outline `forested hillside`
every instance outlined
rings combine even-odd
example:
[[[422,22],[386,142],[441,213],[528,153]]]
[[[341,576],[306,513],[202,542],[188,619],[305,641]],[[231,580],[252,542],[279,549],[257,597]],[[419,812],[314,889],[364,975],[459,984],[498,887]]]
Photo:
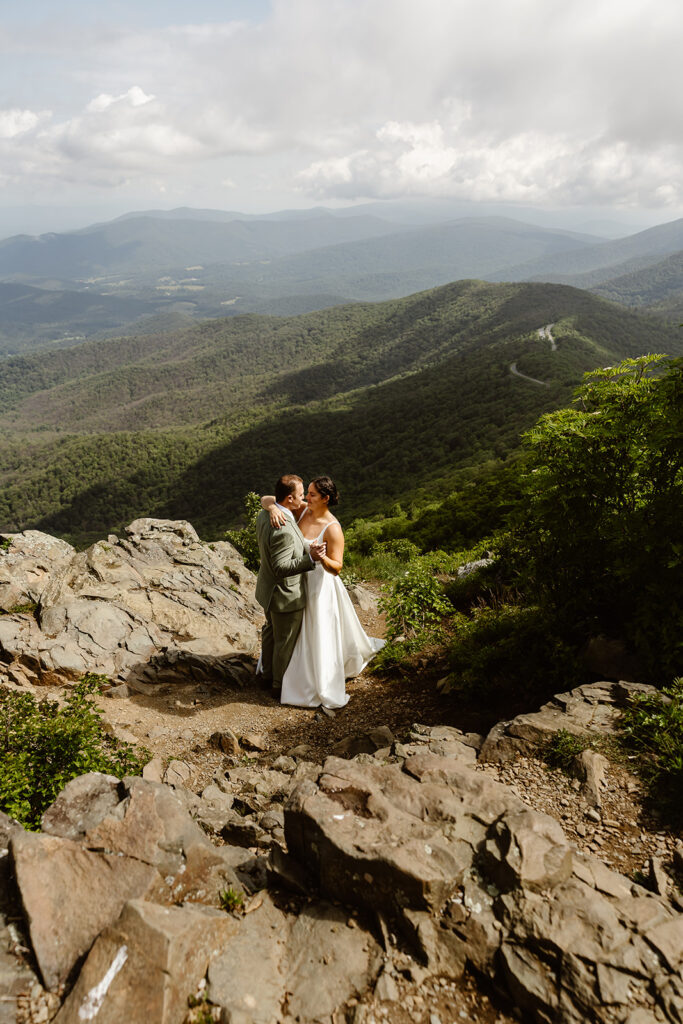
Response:
[[[0,476],[3,486],[0,523],[4,529],[35,527],[80,538],[114,528],[140,514],[188,518],[208,535],[216,536],[239,516],[245,491],[271,489],[278,472],[292,468],[307,476],[327,471],[336,476],[344,496],[342,515],[345,521],[399,500],[420,501],[448,488],[464,467],[507,457],[539,414],[564,404],[584,370],[646,351],[683,352],[681,333],[572,288],[553,285],[492,285],[477,281],[461,282],[382,304],[345,306],[292,318],[246,316],[208,322],[187,330],[94,343],[0,363]],[[556,348],[538,331],[550,323]]]

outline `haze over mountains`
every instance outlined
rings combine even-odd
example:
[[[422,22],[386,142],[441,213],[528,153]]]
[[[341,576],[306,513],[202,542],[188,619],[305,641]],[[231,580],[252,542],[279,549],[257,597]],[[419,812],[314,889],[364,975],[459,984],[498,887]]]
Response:
[[[222,211],[184,209],[126,215],[113,221],[73,232],[17,236],[0,241],[0,353],[20,352],[35,347],[68,345],[87,337],[175,328],[196,319],[252,312],[293,315],[350,302],[381,301],[466,278],[500,281],[542,280],[600,289],[601,294],[675,317],[683,282],[676,276],[675,263],[669,266],[666,303],[658,293],[650,304],[648,288],[639,289],[639,276],[683,250],[683,221],[676,221],[615,240],[499,217],[469,217],[446,222],[415,223],[414,207],[400,205],[379,217],[380,203],[344,210],[283,211],[269,215],[245,215]],[[627,288],[609,282],[635,273]]]

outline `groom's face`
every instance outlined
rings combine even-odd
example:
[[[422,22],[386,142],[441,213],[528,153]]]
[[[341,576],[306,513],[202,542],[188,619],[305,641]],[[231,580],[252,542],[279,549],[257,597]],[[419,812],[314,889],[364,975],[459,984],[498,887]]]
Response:
[[[289,507],[294,511],[298,511],[302,509],[305,504],[303,483],[297,483],[294,491],[289,496],[290,502]]]

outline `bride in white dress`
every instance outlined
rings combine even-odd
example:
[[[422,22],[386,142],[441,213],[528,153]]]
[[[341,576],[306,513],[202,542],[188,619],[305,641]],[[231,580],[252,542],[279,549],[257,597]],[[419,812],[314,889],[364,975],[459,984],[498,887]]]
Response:
[[[326,553],[313,571],[305,573],[306,602],[301,629],[289,664],[282,679],[281,703],[305,707],[323,706],[330,709],[343,707],[349,699],[345,689],[345,680],[356,676],[384,644],[383,640],[367,636],[358,619],[349,596],[339,576],[343,564],[344,536],[341,526],[329,509],[338,503],[338,494],[334,481],[323,475],[310,483],[306,497],[307,506],[298,521],[299,528],[307,541],[326,540]],[[273,526],[280,524],[282,514],[275,505],[274,499],[269,496],[262,499],[263,506],[268,508]]]

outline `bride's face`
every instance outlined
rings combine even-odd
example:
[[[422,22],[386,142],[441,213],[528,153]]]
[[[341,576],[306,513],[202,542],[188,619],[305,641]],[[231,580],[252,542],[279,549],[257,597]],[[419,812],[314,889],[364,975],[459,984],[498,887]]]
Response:
[[[327,506],[327,501],[320,493],[313,483],[310,482],[306,496],[306,501],[311,512],[315,515],[323,512]]]

